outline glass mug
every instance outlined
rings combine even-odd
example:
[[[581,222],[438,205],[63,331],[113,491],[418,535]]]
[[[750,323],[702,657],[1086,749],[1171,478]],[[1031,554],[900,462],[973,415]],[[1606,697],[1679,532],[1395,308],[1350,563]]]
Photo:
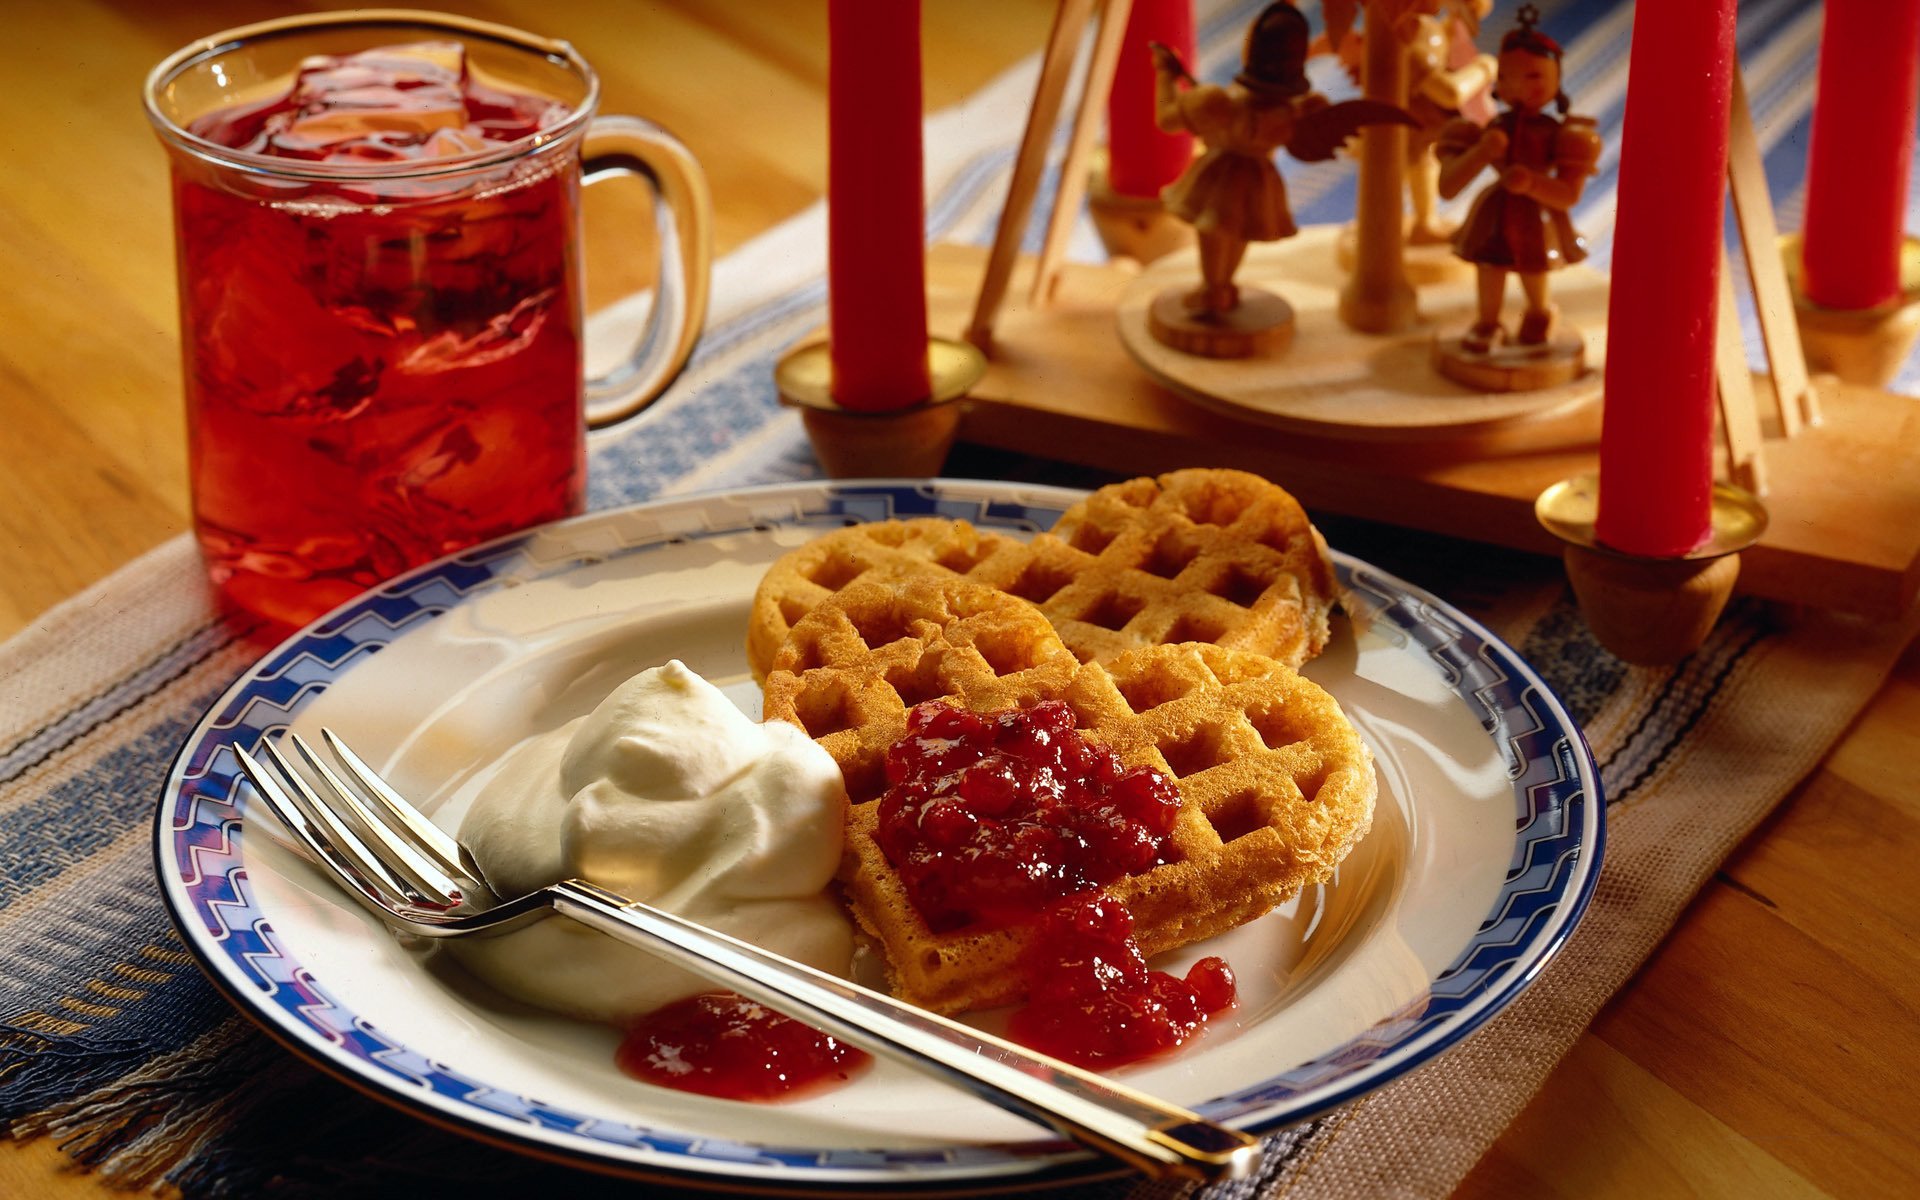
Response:
[[[567,43],[450,15],[379,10],[280,19],[216,34],[165,59],[148,77],[144,104],[170,156],[194,526],[211,577],[224,601],[283,624],[301,624],[396,572],[489,537],[581,511],[585,490],[585,431],[629,418],[659,394],[685,365],[704,319],[709,274],[710,200],[699,167],[679,141],[640,118],[597,116],[598,77]],[[605,377],[583,377],[579,201],[583,185],[635,173],[653,182],[661,268],[648,328],[629,357]]]

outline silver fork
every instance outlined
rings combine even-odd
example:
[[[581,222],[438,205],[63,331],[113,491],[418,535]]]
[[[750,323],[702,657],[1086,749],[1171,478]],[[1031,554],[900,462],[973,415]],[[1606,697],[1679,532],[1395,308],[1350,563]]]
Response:
[[[926,1073],[1156,1176],[1220,1180],[1246,1177],[1262,1159],[1259,1140],[1102,1077],[580,880],[567,880],[498,904],[465,848],[422,816],[329,729],[321,731],[341,771],[334,770],[297,734],[288,738],[309,770],[299,772],[271,739],[260,742],[273,771],[244,749],[235,747],[244,774],[273,812],[353,898],[394,930],[426,938],[493,937],[558,914],[613,936],[856,1046]]]

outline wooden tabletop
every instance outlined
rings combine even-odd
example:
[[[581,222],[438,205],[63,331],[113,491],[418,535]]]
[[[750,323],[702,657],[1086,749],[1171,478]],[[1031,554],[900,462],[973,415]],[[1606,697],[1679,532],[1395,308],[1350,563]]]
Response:
[[[1461,1190],[1468,1197],[1852,1196],[1920,1194],[1920,945],[1920,890],[1912,887],[1920,839],[1920,654],[1914,650],[1824,765],[1727,863],[1643,971],[1620,993]],[[139,110],[139,85],[154,61],[198,35],[286,12],[265,0],[141,6],[102,0],[25,0],[9,7],[9,68],[0,95],[0,279],[0,637],[25,629],[45,610],[186,528],[188,508],[166,164]],[[607,111],[646,114],[680,134],[713,182],[720,253],[812,204],[825,187],[825,4],[818,0],[662,0],[642,5],[573,0],[441,0],[440,7],[571,39],[605,76]],[[925,0],[928,108],[957,102],[1042,43],[1053,7],[1042,0]],[[0,1145],[0,1196],[99,1196],[107,1191],[45,1142]],[[633,281],[601,272],[590,285],[598,299],[621,294]]]

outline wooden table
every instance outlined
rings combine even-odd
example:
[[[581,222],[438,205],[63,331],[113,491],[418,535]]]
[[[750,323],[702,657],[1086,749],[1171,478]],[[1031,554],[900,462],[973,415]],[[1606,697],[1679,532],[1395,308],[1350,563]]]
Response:
[[[1813,778],[1727,863],[1646,968],[1614,1001],[1462,1189],[1462,1196],[1719,1197],[1920,1195],[1920,948],[1920,891],[1911,886],[1920,847],[1920,652],[1914,651]],[[9,65],[0,103],[6,165],[0,183],[0,501],[0,637],[27,627],[46,609],[188,526],[166,166],[137,103],[144,72],[165,53],[199,35],[287,11],[264,0],[220,0],[188,6],[115,4],[107,0],[23,0],[9,9]],[[606,77],[606,109],[651,115],[686,139],[713,179],[721,253],[813,203],[825,186],[825,5],[817,1],[669,0],[643,5],[573,0],[443,0],[442,7],[572,39]],[[926,0],[927,104],[932,109],[960,100],[1043,41],[1052,9],[1044,0]],[[0,1196],[99,1196],[106,1191],[44,1142],[0,1145]],[[633,287],[631,278],[599,273],[591,288],[601,301]]]

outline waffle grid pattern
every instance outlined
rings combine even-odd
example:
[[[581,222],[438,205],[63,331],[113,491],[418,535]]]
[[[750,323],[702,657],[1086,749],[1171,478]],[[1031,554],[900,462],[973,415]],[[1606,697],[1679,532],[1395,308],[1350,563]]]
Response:
[[[1161,865],[1108,887],[1132,912],[1137,939],[1149,955],[1201,940],[1260,915],[1309,884],[1324,880],[1370,824],[1376,787],[1371,756],[1330,695],[1272,658],[1199,643],[1140,647],[1107,665],[1080,663],[1037,610],[1004,593],[952,575],[923,574],[900,580],[858,582],[822,603],[795,626],[766,681],[765,714],[799,724],[841,763],[852,802],[842,880],[855,916],[883,950],[894,991],[917,1004],[948,1013],[1012,1002],[1023,993],[1019,961],[1032,929],[967,929],[938,935],[927,928],[875,838],[886,750],[905,735],[908,711],[923,700],[947,699],[984,713],[1061,698],[1074,710],[1087,736],[1110,745],[1127,765],[1148,764],[1175,778],[1183,801]]]
[[[1039,606],[1079,661],[1110,662],[1134,648],[1164,643],[1201,642],[1262,653],[1295,668],[1325,647],[1336,586],[1326,547],[1293,497],[1258,476],[1228,470],[1194,469],[1109,485],[1067,511],[1051,531],[1026,542],[978,530],[965,522],[931,518],[849,527],[792,551],[771,567],[755,595],[748,636],[749,661],[757,677],[764,678],[787,635],[806,613],[851,583],[926,573],[974,580]]]

